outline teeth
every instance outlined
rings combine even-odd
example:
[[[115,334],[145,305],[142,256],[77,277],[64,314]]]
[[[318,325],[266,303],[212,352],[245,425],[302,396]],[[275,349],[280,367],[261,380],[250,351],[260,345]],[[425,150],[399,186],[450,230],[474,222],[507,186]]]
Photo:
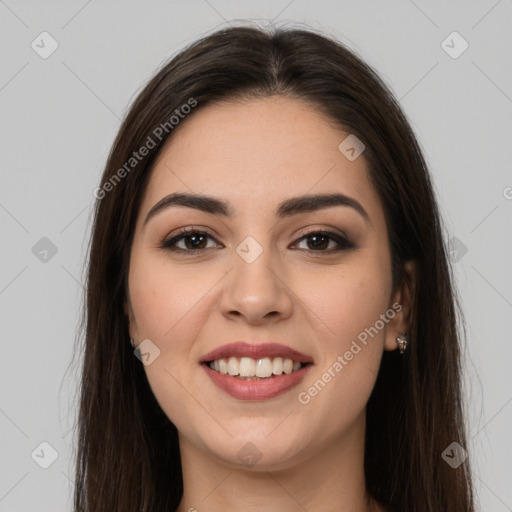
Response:
[[[272,374],[272,364],[270,358],[266,358],[262,359],[259,359],[256,364],[255,376],[259,377],[270,377]]]
[[[254,359],[246,357],[242,357],[240,360],[239,371],[239,375],[245,377],[255,376],[256,372],[256,363]]]
[[[283,372],[287,374],[292,373],[293,369],[293,361],[290,359],[284,359],[283,366]]]
[[[218,360],[220,373],[225,374],[229,373],[228,372],[228,366],[227,362],[223,359],[219,359],[221,360]],[[216,360],[215,363],[217,362]]]
[[[272,369],[273,374],[278,375],[282,374],[283,372],[283,358],[279,357],[275,357],[273,361],[273,371]]]
[[[239,362],[237,358],[233,357],[230,357],[227,366],[228,374],[234,376],[239,375]]]
[[[210,368],[222,374],[228,374],[232,376],[267,378],[273,375],[289,374],[299,370],[304,366],[300,362],[285,358],[280,357],[255,359],[248,357],[237,358],[231,357],[213,361],[209,363]]]

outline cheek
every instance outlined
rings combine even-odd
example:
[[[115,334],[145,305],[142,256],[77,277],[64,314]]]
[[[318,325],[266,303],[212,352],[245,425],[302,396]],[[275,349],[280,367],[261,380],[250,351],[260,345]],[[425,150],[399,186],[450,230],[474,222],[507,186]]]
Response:
[[[167,265],[154,258],[145,260],[134,261],[133,270],[130,276],[130,291],[140,337],[153,339],[164,350],[169,341],[173,339],[173,348],[178,349],[181,344],[179,340],[193,337],[194,326],[199,326],[198,318],[207,314],[208,309],[211,305],[208,293],[220,278],[216,276],[211,272],[198,278],[197,272],[193,271],[192,266],[180,268]],[[181,336],[184,330],[187,334],[185,337]]]
[[[358,335],[373,325],[387,309],[391,284],[390,277],[380,261],[371,261],[371,258],[362,258],[358,263],[344,268],[329,268],[319,276],[304,277],[305,286],[302,293],[305,303],[318,318],[319,326],[325,336],[324,346],[326,352],[347,350],[352,340],[357,339]]]
[[[154,258],[141,259],[133,258],[133,266],[130,276],[130,290],[140,341],[149,339],[156,344],[160,352],[151,364],[143,366],[153,394],[163,410],[173,423],[182,431],[188,431],[191,425],[195,425],[205,421],[205,412],[191,396],[189,388],[190,371],[197,363],[197,358],[193,349],[195,340],[200,336],[200,331],[213,307],[213,295],[208,293],[223,275],[217,276],[212,272],[199,276],[192,266],[180,268],[171,266]]]
[[[379,256],[369,255],[359,259],[357,264],[350,265],[343,269],[332,269],[317,282],[317,292],[306,295],[308,305],[318,316],[318,328],[322,333],[317,341],[321,353],[319,363],[314,375],[307,385],[299,390],[298,403],[317,411],[324,411],[318,415],[328,414],[334,409],[345,411],[331,425],[333,434],[341,428],[338,422],[344,422],[348,425],[364,408],[374,387],[383,351],[384,335],[387,323],[381,319],[383,314],[389,322],[392,316],[386,317],[391,281],[386,259]]]

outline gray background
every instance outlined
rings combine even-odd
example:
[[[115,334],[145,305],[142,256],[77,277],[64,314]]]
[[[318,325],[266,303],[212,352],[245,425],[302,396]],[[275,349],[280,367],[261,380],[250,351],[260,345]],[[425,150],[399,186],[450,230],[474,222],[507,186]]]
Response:
[[[468,326],[468,342],[464,353],[470,434],[467,450],[473,464],[481,511],[512,511],[512,397],[510,320],[512,311],[511,233],[512,207],[511,139],[512,131],[512,0],[450,1],[284,1],[239,2],[224,0],[194,0],[189,2],[93,1],[41,2],[0,0],[0,60],[1,156],[0,221],[2,232],[0,279],[1,344],[0,375],[0,511],[70,511],[73,482],[73,428],[77,369],[71,365],[82,290],[84,260],[93,196],[121,118],[144,83],[164,61],[189,42],[217,28],[244,19],[281,23],[303,23],[338,37],[376,69],[398,97],[422,145],[432,173],[446,223],[446,238],[454,244],[453,263]],[[58,49],[45,60],[31,48],[32,41],[47,52],[51,41],[38,36],[45,30],[58,42]],[[461,51],[463,42],[452,36],[442,43],[455,30],[470,44],[457,59],[449,55]],[[59,455],[47,470],[39,465],[51,462],[52,451],[41,442],[48,442]]]

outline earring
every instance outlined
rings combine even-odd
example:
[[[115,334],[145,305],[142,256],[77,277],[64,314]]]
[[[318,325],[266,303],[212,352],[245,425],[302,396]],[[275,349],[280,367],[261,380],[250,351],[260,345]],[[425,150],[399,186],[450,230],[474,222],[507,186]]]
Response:
[[[396,338],[396,339],[400,352],[400,354],[403,354],[405,351],[407,347],[407,343],[408,341],[406,337],[406,333],[405,332],[400,336]]]
[[[134,341],[130,336],[130,342],[133,349],[134,347]]]

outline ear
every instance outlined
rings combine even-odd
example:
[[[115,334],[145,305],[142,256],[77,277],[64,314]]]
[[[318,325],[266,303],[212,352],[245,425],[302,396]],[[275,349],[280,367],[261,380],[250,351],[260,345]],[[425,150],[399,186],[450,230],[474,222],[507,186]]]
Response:
[[[395,350],[399,347],[395,339],[403,333],[409,333],[412,322],[412,318],[414,309],[414,301],[417,278],[417,266],[415,261],[409,260],[404,263],[404,270],[402,279],[393,294],[389,306],[395,313],[395,315],[389,322],[387,326],[384,347],[384,349],[390,351]]]

